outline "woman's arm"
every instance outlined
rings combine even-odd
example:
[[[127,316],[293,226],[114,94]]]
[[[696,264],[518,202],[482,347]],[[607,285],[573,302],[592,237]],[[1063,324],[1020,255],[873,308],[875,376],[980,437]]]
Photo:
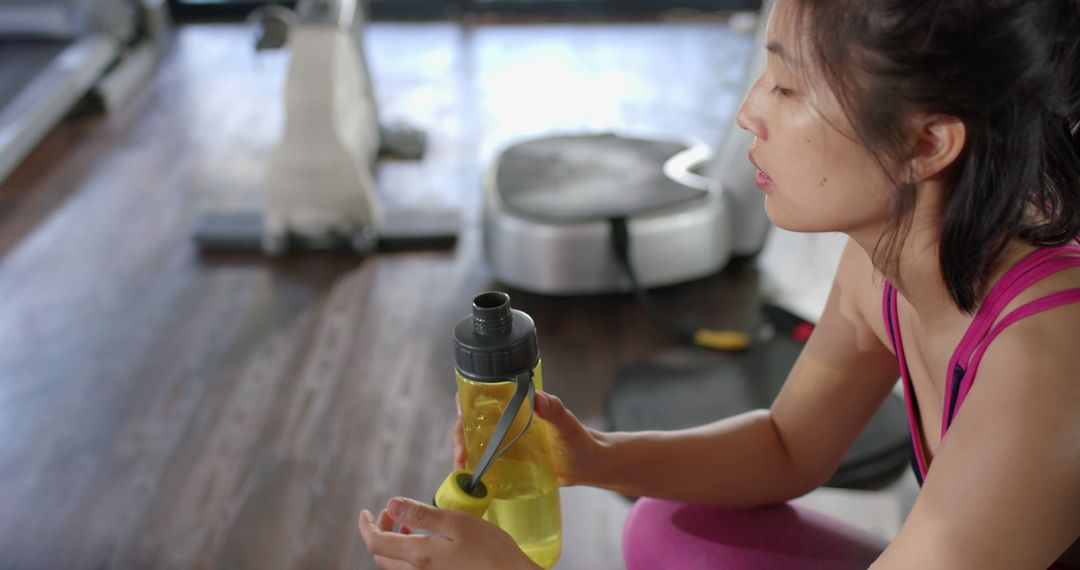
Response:
[[[895,357],[879,340],[864,317],[870,307],[880,307],[880,289],[874,286],[872,266],[859,246],[849,243],[842,257],[825,312],[771,408],[750,412],[688,430],[601,434],[605,457],[597,463],[605,467],[590,484],[629,494],[692,502],[718,503],[736,506],[774,503],[797,497],[824,483],[831,476],[853,442],[887,396],[898,376]]]
[[[1045,569],[1080,536],[1080,355],[1076,338],[1080,304],[1045,312],[1016,323],[995,340],[979,367],[975,383],[938,450],[922,491],[898,536],[875,565],[873,569]]]

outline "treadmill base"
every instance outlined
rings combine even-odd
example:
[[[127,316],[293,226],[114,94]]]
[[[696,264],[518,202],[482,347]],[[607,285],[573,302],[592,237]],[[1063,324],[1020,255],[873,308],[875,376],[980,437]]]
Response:
[[[195,229],[193,238],[202,253],[222,252],[271,254],[336,251],[364,255],[374,250],[389,251],[420,249],[450,249],[456,244],[460,219],[458,212],[451,210],[425,209],[398,209],[386,211],[381,225],[377,232],[361,232],[343,235],[334,233],[318,236],[289,235],[279,239],[279,246],[268,252],[265,246],[263,217],[258,211],[212,212],[202,216]]]

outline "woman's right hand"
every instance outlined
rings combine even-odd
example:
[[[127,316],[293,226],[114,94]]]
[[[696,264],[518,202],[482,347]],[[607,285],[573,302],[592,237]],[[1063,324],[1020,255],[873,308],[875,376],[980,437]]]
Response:
[[[600,484],[599,475],[604,466],[605,434],[585,426],[566,408],[558,397],[542,392],[536,392],[534,411],[537,417],[545,421],[550,444],[556,479],[560,486],[569,486],[583,484]],[[467,457],[460,403],[455,397],[457,408],[457,420],[452,433],[452,444],[455,469],[465,469]]]

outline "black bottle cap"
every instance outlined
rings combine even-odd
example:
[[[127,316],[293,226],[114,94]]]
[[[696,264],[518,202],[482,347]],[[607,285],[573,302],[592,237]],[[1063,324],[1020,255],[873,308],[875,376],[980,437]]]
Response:
[[[502,292],[487,292],[474,297],[472,314],[459,321],[454,330],[453,347],[456,366],[463,375],[478,381],[504,381],[522,372],[533,370],[539,361],[539,351],[534,322],[526,313],[511,308],[509,295]]]

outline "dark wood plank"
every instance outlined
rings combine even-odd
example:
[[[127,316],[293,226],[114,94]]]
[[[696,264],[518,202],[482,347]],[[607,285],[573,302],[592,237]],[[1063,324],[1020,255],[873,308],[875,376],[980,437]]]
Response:
[[[232,24],[181,27],[159,75],[118,115],[69,123],[56,130],[0,189],[0,568],[373,568],[354,526],[360,508],[376,508],[396,494],[429,498],[451,464],[448,440],[454,412],[449,333],[477,292],[496,286],[482,259],[478,229],[481,178],[494,153],[515,139],[547,132],[613,128],[717,140],[730,119],[750,39],[710,23],[552,25],[376,24],[367,42],[384,118],[409,120],[430,130],[431,152],[421,163],[389,162],[379,167],[380,192],[388,207],[437,202],[462,208],[466,228],[455,251],[382,255],[365,260],[325,255],[272,261],[200,259],[188,236],[199,211],[211,204],[252,205],[258,200],[262,164],[281,131],[277,102],[285,55],[251,55],[249,30]],[[555,298],[512,292],[515,305],[533,314],[539,325],[546,384],[590,424],[601,425],[603,406],[616,366],[669,347],[671,342],[650,326],[629,295]],[[677,315],[731,327],[753,320],[756,273],[747,267],[655,293],[657,302]],[[564,506],[568,528],[562,568],[619,568],[620,499],[588,494]]]

